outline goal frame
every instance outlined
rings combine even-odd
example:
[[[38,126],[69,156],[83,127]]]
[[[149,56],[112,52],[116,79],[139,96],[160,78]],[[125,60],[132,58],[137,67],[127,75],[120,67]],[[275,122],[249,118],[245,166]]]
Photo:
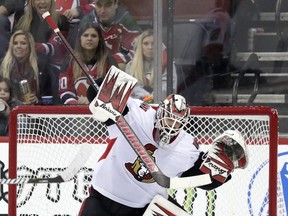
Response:
[[[269,200],[268,211],[269,215],[277,215],[277,171],[278,139],[278,113],[276,109],[262,106],[242,106],[232,107],[228,106],[224,107],[212,107],[206,106],[208,107],[190,106],[191,115],[243,115],[263,116],[264,115],[269,117],[269,134],[270,138],[269,151]],[[9,137],[9,178],[17,178],[17,126],[17,115],[20,114],[43,114],[41,113],[50,114],[72,114],[91,115],[91,113],[88,106],[19,106],[12,110],[10,114]],[[16,216],[17,208],[17,201],[16,197],[17,189],[17,185],[9,185],[8,188],[9,195],[8,204],[8,214],[12,216]]]

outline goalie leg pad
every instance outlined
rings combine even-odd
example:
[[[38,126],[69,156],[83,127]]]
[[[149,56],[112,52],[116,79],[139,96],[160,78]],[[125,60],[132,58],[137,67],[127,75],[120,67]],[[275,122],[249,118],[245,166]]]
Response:
[[[166,199],[160,195],[156,195],[151,202],[142,216],[164,215],[173,216],[189,216],[189,214],[182,209],[175,205],[171,202]]]

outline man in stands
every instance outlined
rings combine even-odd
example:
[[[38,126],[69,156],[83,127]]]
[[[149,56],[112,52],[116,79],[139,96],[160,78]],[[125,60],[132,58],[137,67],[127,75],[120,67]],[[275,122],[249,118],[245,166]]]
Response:
[[[119,4],[118,0],[95,0],[95,9],[89,14],[83,17],[80,23],[80,27],[82,23],[93,22],[97,23],[101,26],[102,34],[104,38],[106,45],[110,51],[111,54],[117,54],[120,59],[116,59],[117,63],[122,63],[126,64],[130,60],[133,55],[133,43],[134,39],[138,36],[141,30],[136,21],[129,13],[124,5]],[[123,66],[122,70],[126,70]]]

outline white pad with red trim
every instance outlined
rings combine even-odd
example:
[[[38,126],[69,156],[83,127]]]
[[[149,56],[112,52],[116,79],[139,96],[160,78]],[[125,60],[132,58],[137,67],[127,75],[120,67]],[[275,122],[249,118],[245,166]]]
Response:
[[[160,195],[156,195],[151,202],[143,215],[144,216],[189,216],[189,214],[183,210],[166,199]]]
[[[137,79],[122,71],[115,66],[111,66],[111,67],[101,85],[97,95],[94,100],[90,103],[89,108],[92,113],[94,118],[99,121],[104,122],[110,118],[111,120],[116,121],[119,117],[125,108],[128,99],[131,94],[133,89],[137,83]]]

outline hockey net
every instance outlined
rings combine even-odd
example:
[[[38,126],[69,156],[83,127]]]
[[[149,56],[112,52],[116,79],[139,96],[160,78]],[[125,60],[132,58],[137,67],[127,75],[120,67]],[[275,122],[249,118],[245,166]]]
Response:
[[[42,177],[53,176],[67,167],[73,157],[77,152],[81,143],[91,144],[93,152],[82,169],[74,177],[71,181],[59,184],[25,184],[4,186],[9,188],[9,216],[19,215],[60,216],[77,215],[82,201],[88,194],[93,167],[105,150],[107,143],[107,131],[104,125],[94,120],[87,107],[78,106],[64,107],[51,106],[44,107],[22,106],[12,111],[10,115],[9,168],[9,178],[24,177]],[[238,169],[234,171],[232,180],[215,190],[209,191],[193,188],[188,188],[184,190],[169,190],[170,195],[192,215],[204,215],[208,216],[219,215],[223,216],[240,215],[276,215],[277,207],[277,156],[278,134],[278,118],[276,110],[266,107],[191,107],[191,115],[186,130],[197,138],[201,148],[208,149],[213,139],[227,129],[237,129],[243,134],[248,145],[249,157],[249,165],[245,170]]]

